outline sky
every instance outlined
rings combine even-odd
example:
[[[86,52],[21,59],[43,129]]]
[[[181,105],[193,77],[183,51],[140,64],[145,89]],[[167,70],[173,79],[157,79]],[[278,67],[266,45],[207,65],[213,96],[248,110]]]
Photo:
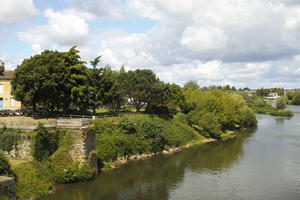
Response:
[[[141,68],[153,69],[161,80],[181,85],[190,80],[196,80],[200,86],[221,85],[229,84],[237,87],[264,88],[273,87],[300,88],[300,0],[170,0],[27,0],[0,0],[0,58],[6,63],[6,69],[14,70],[24,60],[47,49],[65,51],[77,44],[82,60],[89,61],[100,55],[102,56],[101,66],[109,65],[114,69],[119,69],[123,64],[126,70]]]

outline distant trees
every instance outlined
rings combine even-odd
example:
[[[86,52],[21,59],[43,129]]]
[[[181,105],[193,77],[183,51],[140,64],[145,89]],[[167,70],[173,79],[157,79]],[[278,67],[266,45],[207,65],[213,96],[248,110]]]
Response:
[[[282,109],[285,109],[287,107],[286,104],[286,103],[283,98],[279,98],[276,102],[276,108],[284,110]]]

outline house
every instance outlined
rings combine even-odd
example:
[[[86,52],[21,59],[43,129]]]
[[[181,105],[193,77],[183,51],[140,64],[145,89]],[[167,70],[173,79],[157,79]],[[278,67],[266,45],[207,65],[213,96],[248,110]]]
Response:
[[[281,98],[278,94],[279,93],[269,93],[267,97],[264,97],[265,100],[270,101],[276,101]]]
[[[2,73],[0,73],[0,110],[7,109],[12,110],[16,110],[21,109],[21,103],[20,101],[16,101],[12,95],[12,90],[11,81],[13,77],[14,73],[14,71],[4,71],[4,64],[0,59],[0,69],[2,69]]]

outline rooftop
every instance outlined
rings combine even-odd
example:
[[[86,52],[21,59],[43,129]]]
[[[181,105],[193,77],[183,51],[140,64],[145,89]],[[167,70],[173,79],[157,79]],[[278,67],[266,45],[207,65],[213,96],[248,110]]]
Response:
[[[15,71],[4,71],[3,75],[0,75],[0,80],[9,80],[13,78],[14,72]]]

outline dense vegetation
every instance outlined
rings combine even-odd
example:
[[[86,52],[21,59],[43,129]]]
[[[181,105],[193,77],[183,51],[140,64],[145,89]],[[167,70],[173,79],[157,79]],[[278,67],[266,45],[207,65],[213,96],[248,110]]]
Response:
[[[13,169],[17,177],[17,194],[20,199],[26,199],[35,198],[47,193],[54,188],[56,183],[68,183],[87,180],[93,178],[93,170],[87,166],[82,166],[78,163],[73,161],[70,156],[69,151],[72,149],[74,141],[74,134],[70,131],[58,129],[47,130],[40,124],[38,128],[32,135],[32,143],[31,147],[32,149],[34,160],[29,162],[23,163],[16,166]]]
[[[287,100],[288,104],[296,105],[300,105],[300,93],[299,91],[295,91],[293,92],[289,92],[287,95]]]
[[[202,90],[191,81],[177,94],[182,94],[184,98],[179,101],[174,107],[174,111],[166,115],[147,115],[143,114],[135,115],[128,115],[123,117],[115,118],[98,119],[93,121],[95,131],[97,135],[96,150],[101,161],[106,162],[112,161],[120,157],[128,157],[135,154],[139,154],[157,152],[173,147],[178,147],[188,143],[206,138],[223,139],[228,139],[233,137],[229,130],[235,130],[244,127],[255,126],[257,122],[254,113],[247,105],[246,101],[238,94],[222,90]]]
[[[0,129],[0,150],[7,152],[9,152],[14,149],[17,149],[17,145],[19,141],[21,138],[21,132],[18,130],[12,129],[8,129],[5,127]]]

